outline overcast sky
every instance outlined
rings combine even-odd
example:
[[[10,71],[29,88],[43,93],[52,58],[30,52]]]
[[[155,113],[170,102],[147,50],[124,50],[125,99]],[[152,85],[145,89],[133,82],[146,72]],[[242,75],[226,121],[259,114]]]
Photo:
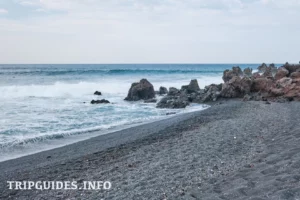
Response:
[[[0,0],[0,63],[254,63],[269,62],[282,63],[287,61],[299,63],[300,57],[300,0]]]

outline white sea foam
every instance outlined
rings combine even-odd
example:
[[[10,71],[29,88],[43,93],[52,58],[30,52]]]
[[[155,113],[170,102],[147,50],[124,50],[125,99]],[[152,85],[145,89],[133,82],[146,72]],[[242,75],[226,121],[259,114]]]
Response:
[[[137,74],[135,75],[102,77],[98,78],[91,78],[87,77],[83,80],[63,80],[51,82],[51,80],[42,84],[27,82],[21,85],[12,83],[4,85],[0,85],[0,100],[1,104],[0,109],[0,160],[3,160],[59,146],[107,132],[109,130],[126,126],[164,118],[170,110],[166,109],[156,109],[154,104],[145,104],[141,102],[127,102],[123,100],[127,93],[132,82],[136,82],[143,78],[147,78],[154,86],[157,91],[160,86],[180,88],[183,85],[188,84],[191,79],[197,79],[201,88],[212,83],[222,83],[221,74],[176,74],[171,75],[165,74],[161,75],[157,74],[141,75]],[[100,99],[102,98],[107,99],[115,104],[101,105],[92,105],[88,103],[93,99]],[[205,107],[193,105],[185,109],[175,112],[179,113],[202,109]],[[103,95],[98,97],[92,94],[97,90],[101,91]]]

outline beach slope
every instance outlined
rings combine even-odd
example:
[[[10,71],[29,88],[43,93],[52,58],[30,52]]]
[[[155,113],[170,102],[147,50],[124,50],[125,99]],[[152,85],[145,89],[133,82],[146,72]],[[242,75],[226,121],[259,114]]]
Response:
[[[0,199],[123,199],[209,199],[214,200],[253,199],[300,199],[300,193],[300,106],[299,102],[280,103],[246,102],[231,100],[218,103],[206,110],[186,114],[104,135],[63,147],[0,163]],[[6,181],[17,181],[76,181],[80,183],[84,181],[111,181],[112,187],[109,191],[89,190],[8,190]]]

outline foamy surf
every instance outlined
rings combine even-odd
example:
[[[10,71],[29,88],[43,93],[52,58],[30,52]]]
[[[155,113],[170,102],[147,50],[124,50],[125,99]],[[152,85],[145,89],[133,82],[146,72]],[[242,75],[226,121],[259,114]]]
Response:
[[[157,91],[160,86],[179,88],[183,85],[188,84],[191,79],[197,79],[201,88],[212,83],[222,83],[222,72],[228,65],[221,65],[211,68],[205,65],[79,65],[19,65],[15,66],[5,65],[0,65],[0,109],[0,160],[16,157],[68,144],[73,142],[109,132],[113,130],[161,119],[166,118],[166,113],[174,111],[169,109],[157,109],[155,104],[146,104],[142,102],[127,102],[123,100],[127,94],[132,82],[136,82],[143,78],[147,78],[154,86]],[[114,104],[100,105],[91,105],[90,100],[100,98],[107,99]],[[187,109],[177,110],[177,114],[206,108],[201,105],[197,106],[191,105]],[[98,97],[92,94],[97,90],[101,91],[103,95]]]

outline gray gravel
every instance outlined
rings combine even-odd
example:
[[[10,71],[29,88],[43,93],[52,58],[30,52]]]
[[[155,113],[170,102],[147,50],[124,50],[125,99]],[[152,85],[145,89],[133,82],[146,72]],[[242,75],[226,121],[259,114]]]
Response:
[[[164,120],[131,128],[80,142],[60,148],[0,163],[0,199],[135,199],[210,199],[215,200],[222,199],[226,200],[241,199],[289,199],[293,200],[300,199],[300,149],[299,145],[300,135],[300,102],[294,102],[282,104],[277,103],[267,104],[263,102],[245,102],[230,100],[221,104],[217,104],[206,110],[177,116]],[[91,180],[108,180],[112,182],[112,189],[108,191],[85,190],[17,191],[7,189],[6,180],[17,180],[46,181],[53,180],[60,181],[75,180],[79,182]]]

